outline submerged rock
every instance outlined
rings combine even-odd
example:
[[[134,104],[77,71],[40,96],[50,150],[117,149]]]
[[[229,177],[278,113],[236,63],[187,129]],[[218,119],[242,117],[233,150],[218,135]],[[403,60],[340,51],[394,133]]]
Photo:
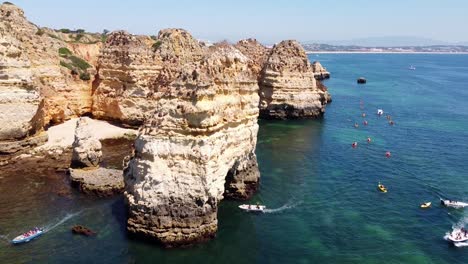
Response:
[[[328,92],[323,89],[318,89],[317,83],[313,69],[302,46],[296,41],[288,40],[290,41],[283,41],[273,47],[262,73],[259,84],[260,86],[260,117],[265,118],[281,119],[296,118],[314,118],[322,116],[325,110],[325,106],[328,100]]]
[[[124,183],[123,174],[122,170],[109,169],[105,168],[98,168],[96,169],[70,169],[69,171],[71,180],[73,185],[77,186],[80,191],[86,194],[95,195],[101,197],[112,196],[116,194],[122,193],[124,189]]]
[[[125,196],[129,206],[128,231],[154,238],[167,247],[190,244],[213,238],[217,230],[217,215],[218,203],[224,198],[225,186],[229,186],[226,196],[247,198],[256,190],[259,178],[258,166],[254,155],[258,128],[258,87],[255,73],[248,67],[248,59],[238,50],[228,45],[218,45],[209,49],[200,63],[186,64],[179,77],[170,85],[169,89],[158,102],[157,110],[151,118],[146,121],[135,143],[135,154],[130,161],[125,172],[126,189]]]
[[[72,227],[72,233],[77,234],[83,235],[86,236],[93,236],[97,233],[88,228],[80,225],[76,225]]]

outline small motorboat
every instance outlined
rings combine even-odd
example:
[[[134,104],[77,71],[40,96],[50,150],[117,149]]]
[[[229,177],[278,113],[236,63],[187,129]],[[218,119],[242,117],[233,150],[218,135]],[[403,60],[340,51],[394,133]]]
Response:
[[[378,187],[379,190],[384,193],[387,193],[388,190],[387,189],[384,185],[379,182]]]
[[[447,207],[460,208],[467,207],[468,205],[468,203],[461,202],[459,201],[445,200],[441,199],[441,204]]]
[[[262,205],[252,205],[242,204],[244,205],[239,205],[239,208],[245,211],[250,212],[263,212],[266,208],[266,206]]]
[[[445,237],[447,240],[453,242],[453,243],[468,242],[468,232],[466,229],[462,228],[458,229],[459,228],[455,229],[450,233],[448,233]]]
[[[421,208],[427,208],[431,207],[432,202],[431,204],[431,202],[427,202],[420,205]]]
[[[21,235],[16,237],[11,241],[13,244],[17,244],[24,243],[31,241],[33,239],[38,237],[44,233],[44,229],[42,228],[37,228],[37,227]]]

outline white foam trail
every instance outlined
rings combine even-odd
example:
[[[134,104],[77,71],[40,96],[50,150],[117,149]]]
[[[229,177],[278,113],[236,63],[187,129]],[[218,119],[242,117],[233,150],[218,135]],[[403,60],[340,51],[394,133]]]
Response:
[[[44,233],[46,233],[54,229],[67,221],[72,218],[80,214],[83,211],[80,211],[75,213],[69,214],[68,214],[58,222],[50,226],[45,226],[44,229]]]
[[[267,213],[276,213],[289,209],[293,208],[302,203],[300,202],[295,202],[293,203],[287,203],[282,206],[278,208],[272,209],[266,209],[262,212]]]
[[[447,232],[444,237],[445,240],[449,241],[448,237],[450,236],[450,233],[456,230],[460,230],[460,229],[465,227],[466,224],[468,224],[468,216],[464,216],[459,222],[453,224],[452,226],[452,230],[451,232]],[[464,247],[468,246],[468,242],[456,242],[455,241],[454,246],[459,247]]]
[[[10,242],[10,240],[7,235],[0,235],[0,239],[5,242],[8,243]]]

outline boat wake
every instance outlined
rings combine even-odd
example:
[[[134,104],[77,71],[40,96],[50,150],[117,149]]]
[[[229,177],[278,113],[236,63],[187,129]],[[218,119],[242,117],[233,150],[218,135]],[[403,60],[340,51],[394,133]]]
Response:
[[[468,224],[468,216],[464,216],[459,222],[452,225],[452,230],[451,232],[447,232],[444,237],[445,240],[449,241],[448,237],[451,235],[449,234],[455,230],[460,230],[460,229],[465,227],[466,224]],[[468,246],[468,242],[466,241],[464,242],[453,242],[454,246],[459,247],[466,247]]]
[[[46,233],[52,230],[61,225],[70,219],[80,214],[81,214],[82,211],[80,211],[78,212],[65,215],[62,219],[57,222],[57,223],[46,226],[44,226],[44,233]]]
[[[291,209],[301,204],[303,202],[289,202],[280,207],[272,209],[266,209],[262,212],[267,213],[277,213],[281,212],[285,210]]]

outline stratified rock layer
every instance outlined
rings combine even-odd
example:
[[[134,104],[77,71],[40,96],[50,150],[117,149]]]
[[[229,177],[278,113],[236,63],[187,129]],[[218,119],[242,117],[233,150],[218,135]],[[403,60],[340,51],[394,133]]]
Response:
[[[283,119],[294,118],[315,118],[323,115],[329,92],[318,89],[314,72],[303,48],[298,42],[289,40],[290,41],[284,41],[274,46],[270,53],[259,82],[260,88],[260,117],[265,118]]]
[[[147,114],[154,109],[154,103],[151,99],[152,93],[151,86],[152,78],[158,75],[161,68],[161,63],[157,61],[152,50],[149,37],[141,37],[132,35],[124,31],[116,31],[109,35],[99,57],[98,64],[98,74],[97,78],[94,82],[93,105],[92,114],[98,118],[115,120],[128,125],[141,125]]]
[[[34,136],[43,129],[46,125],[58,123],[70,118],[90,112],[91,106],[91,82],[83,81],[71,74],[70,70],[62,66],[58,48],[64,48],[69,45],[62,40],[51,37],[35,25],[27,21],[22,10],[14,5],[6,3],[0,6],[0,113],[0,141],[11,142],[17,141],[28,142],[37,142],[37,140],[28,140],[28,136]],[[13,151],[14,145],[8,147]]]
[[[228,45],[221,45],[210,49],[200,63],[186,64],[179,76],[161,96],[155,113],[145,124],[135,144],[135,155],[130,161],[126,170],[126,197],[129,207],[128,231],[153,237],[167,246],[174,246],[193,243],[214,237],[217,230],[217,215],[218,203],[223,197],[226,185],[230,191],[226,196],[248,198],[256,188],[259,175],[254,151],[258,129],[258,87],[256,77],[248,66],[248,59],[239,51]]]

